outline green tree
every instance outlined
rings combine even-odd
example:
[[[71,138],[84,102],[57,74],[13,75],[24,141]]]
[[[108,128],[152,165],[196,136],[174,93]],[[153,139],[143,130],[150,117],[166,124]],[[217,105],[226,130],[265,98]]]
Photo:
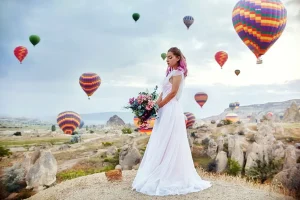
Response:
[[[56,126],[54,125],[53,124],[51,128],[52,132],[56,131]]]

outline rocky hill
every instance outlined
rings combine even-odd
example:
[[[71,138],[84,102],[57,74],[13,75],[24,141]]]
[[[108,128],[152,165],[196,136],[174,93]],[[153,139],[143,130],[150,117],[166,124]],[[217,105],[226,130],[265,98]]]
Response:
[[[294,100],[290,100],[281,102],[271,102],[263,104],[256,104],[244,106],[240,106],[238,109],[234,109],[233,111],[229,108],[225,109],[221,114],[202,119],[206,121],[224,119],[227,114],[233,112],[237,114],[241,120],[246,119],[247,119],[247,116],[252,116],[257,119],[261,119],[266,113],[271,112],[276,116],[274,117],[278,119],[281,118],[279,117],[284,115],[285,111],[291,106],[292,102],[295,102],[299,107],[300,103],[300,99],[292,99]]]

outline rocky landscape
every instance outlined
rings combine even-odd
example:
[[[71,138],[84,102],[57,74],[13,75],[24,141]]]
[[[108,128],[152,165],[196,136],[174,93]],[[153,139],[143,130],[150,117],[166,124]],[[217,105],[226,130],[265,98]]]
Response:
[[[150,136],[134,131],[134,126],[126,125],[122,119],[115,115],[110,118],[106,125],[89,127],[76,130],[76,134],[72,136],[63,134],[61,130],[51,130],[51,126],[33,125],[16,128],[0,128],[0,145],[3,153],[10,149],[11,155],[1,156],[1,178],[2,182],[0,199],[23,199],[31,197],[30,199],[81,199],[89,195],[90,199],[96,199],[100,196],[106,199],[114,199],[115,195],[120,199],[132,199],[137,196],[141,199],[147,199],[147,197],[130,190],[130,185],[138,168],[146,148]],[[195,123],[193,127],[188,130],[188,137],[195,166],[201,177],[213,181],[213,187],[200,193],[190,194],[179,199],[195,198],[200,199],[241,199],[245,197],[249,199],[281,199],[289,197],[300,198],[300,123],[297,123],[298,114],[294,112],[296,106],[292,105],[286,109],[283,120],[279,121],[273,118],[265,118],[259,123],[246,123],[242,122],[230,123],[226,120],[218,123],[213,123],[200,121]],[[174,197],[166,197],[171,200]]]

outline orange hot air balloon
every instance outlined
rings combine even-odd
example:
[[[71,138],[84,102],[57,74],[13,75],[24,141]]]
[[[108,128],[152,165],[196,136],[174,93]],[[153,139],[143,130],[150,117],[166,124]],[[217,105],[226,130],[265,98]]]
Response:
[[[238,76],[240,74],[240,70],[235,70],[235,74]]]
[[[206,93],[202,92],[197,92],[199,93],[196,93],[194,97],[196,102],[201,106],[201,109],[202,107],[206,102],[208,98],[208,95]]]
[[[148,127],[149,128],[145,129],[140,128],[139,121],[140,121],[139,118],[138,119],[135,115],[133,121],[134,121],[134,125],[137,127],[139,132],[142,133],[147,133],[145,134],[150,135],[152,132],[152,130],[154,126],[156,118],[155,117],[151,117],[151,118],[147,120],[148,126]]]
[[[223,51],[220,51],[215,54],[215,59],[220,66],[222,70],[223,65],[224,65],[228,58],[228,54],[227,53]]]
[[[28,53],[28,52],[27,48],[22,46],[19,46],[14,49],[14,54],[16,57],[20,62],[21,65],[24,58],[25,58]]]

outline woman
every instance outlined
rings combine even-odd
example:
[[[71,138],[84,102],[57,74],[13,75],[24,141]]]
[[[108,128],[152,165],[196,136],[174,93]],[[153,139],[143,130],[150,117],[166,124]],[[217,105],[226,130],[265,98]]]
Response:
[[[168,50],[167,57],[168,68],[167,71],[166,76],[162,84],[162,92],[157,102],[160,109],[158,111],[158,117],[156,121],[144,155],[131,189],[149,195],[155,195],[159,196],[188,194],[187,193],[200,191],[210,187],[212,183],[202,180],[198,174],[194,166],[188,140],[183,111],[181,106],[178,101],[181,95],[184,83],[184,80],[187,75],[187,68],[185,58],[179,49],[175,47]]]

